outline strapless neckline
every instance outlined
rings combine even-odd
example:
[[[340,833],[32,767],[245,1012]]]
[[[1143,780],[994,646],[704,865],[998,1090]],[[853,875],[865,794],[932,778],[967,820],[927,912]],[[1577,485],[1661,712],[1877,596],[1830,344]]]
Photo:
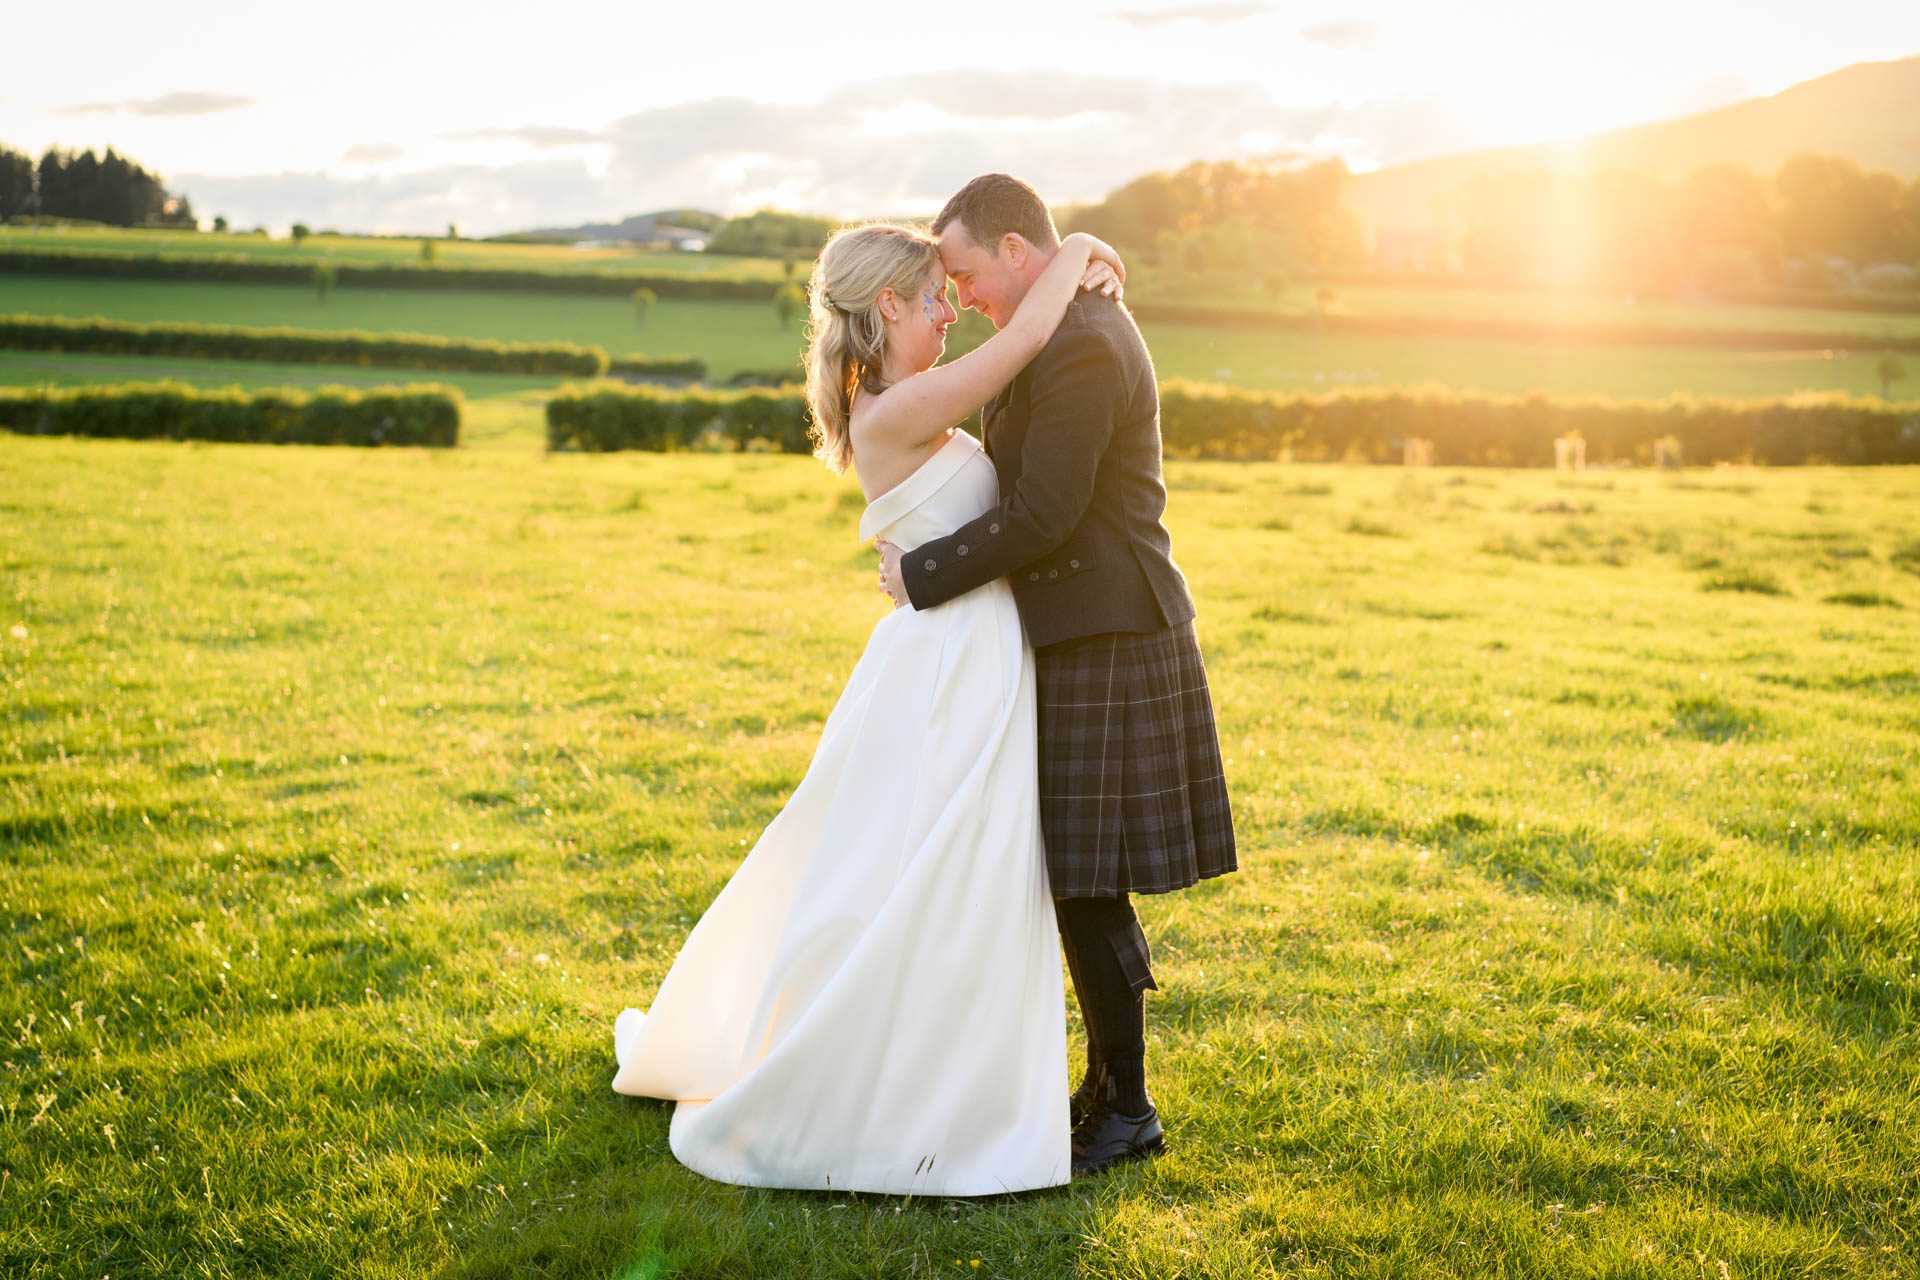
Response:
[[[870,541],[882,531],[924,503],[955,477],[983,446],[966,431],[956,430],[947,442],[907,477],[869,503],[860,520],[859,535],[863,541]]]

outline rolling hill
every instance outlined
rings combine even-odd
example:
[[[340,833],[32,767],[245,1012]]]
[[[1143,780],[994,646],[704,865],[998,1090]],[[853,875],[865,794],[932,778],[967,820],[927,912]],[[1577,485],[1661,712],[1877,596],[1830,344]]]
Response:
[[[1672,180],[1703,164],[1730,161],[1770,175],[1791,155],[1808,152],[1851,157],[1869,169],[1889,171],[1909,180],[1920,174],[1920,55],[1892,61],[1857,64],[1773,94],[1682,118],[1614,130],[1563,143],[1498,148],[1424,160],[1359,175],[1352,202],[1375,229],[1420,230],[1436,223],[1435,202],[1475,174],[1537,168],[1577,172],[1613,167],[1634,169]]]

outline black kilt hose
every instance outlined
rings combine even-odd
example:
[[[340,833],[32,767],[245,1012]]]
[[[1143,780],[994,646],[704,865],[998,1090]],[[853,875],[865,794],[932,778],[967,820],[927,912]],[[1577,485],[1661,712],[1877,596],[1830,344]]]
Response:
[[[1040,806],[1051,892],[1059,899],[1170,892],[1237,869],[1235,837],[1210,693],[1193,623],[1149,633],[1108,633],[1036,648]]]

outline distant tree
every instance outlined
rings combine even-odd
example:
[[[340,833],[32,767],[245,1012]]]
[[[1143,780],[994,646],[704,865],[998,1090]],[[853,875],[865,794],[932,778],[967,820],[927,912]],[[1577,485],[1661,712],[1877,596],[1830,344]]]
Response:
[[[331,262],[322,262],[315,265],[312,275],[318,301],[325,303],[336,280],[336,269]]]
[[[425,263],[433,263],[436,259],[437,254],[434,242],[429,239],[422,239],[420,243],[420,258]]]
[[[213,231],[224,234],[229,231],[229,220],[223,215],[216,215],[213,221]]]
[[[35,175],[33,162],[28,155],[0,146],[0,221],[28,214],[35,210]]]
[[[781,285],[774,295],[774,305],[780,328],[784,331],[790,329],[793,322],[806,308],[806,297],[796,283],[788,281]]]
[[[303,223],[295,222],[290,229],[290,238],[295,245],[300,245],[311,235],[310,227]]]
[[[1892,385],[1906,378],[1908,370],[1904,362],[1896,355],[1890,353],[1882,356],[1876,364],[1875,371],[1881,383],[1881,395],[1883,399],[1890,399]]]
[[[644,286],[633,289],[630,300],[633,308],[636,329],[644,329],[658,298],[654,290]]]
[[[832,231],[832,223],[829,219],[767,209],[729,219],[709,241],[707,252],[717,254],[782,258],[790,256],[810,261],[817,256]]]
[[[449,222],[447,226],[446,238],[450,240],[455,240],[459,239],[459,234],[455,223]]]
[[[1777,173],[1774,184],[1782,235],[1789,253],[1813,257],[1838,256],[1860,265],[1899,257],[1907,239],[1899,230],[1905,195],[1902,182],[1887,173],[1869,173],[1851,158],[1805,154],[1791,157]]]
[[[790,282],[795,280],[797,272],[797,262],[791,255],[782,259],[782,271],[783,279]]]
[[[97,222],[120,226],[163,225],[191,225],[191,205],[184,197],[173,197],[156,176],[109,148],[101,158],[90,150],[76,153],[49,147],[34,170],[34,211],[53,217]],[[14,165],[15,182],[20,170]]]

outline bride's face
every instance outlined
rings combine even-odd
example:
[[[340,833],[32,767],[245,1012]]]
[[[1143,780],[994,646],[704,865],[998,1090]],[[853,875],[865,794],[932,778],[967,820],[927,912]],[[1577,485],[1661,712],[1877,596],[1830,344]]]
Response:
[[[948,327],[957,320],[957,313],[948,300],[944,269],[936,262],[913,296],[896,296],[896,320],[888,329],[888,341],[895,354],[916,372],[927,369],[937,362],[944,350]]]

